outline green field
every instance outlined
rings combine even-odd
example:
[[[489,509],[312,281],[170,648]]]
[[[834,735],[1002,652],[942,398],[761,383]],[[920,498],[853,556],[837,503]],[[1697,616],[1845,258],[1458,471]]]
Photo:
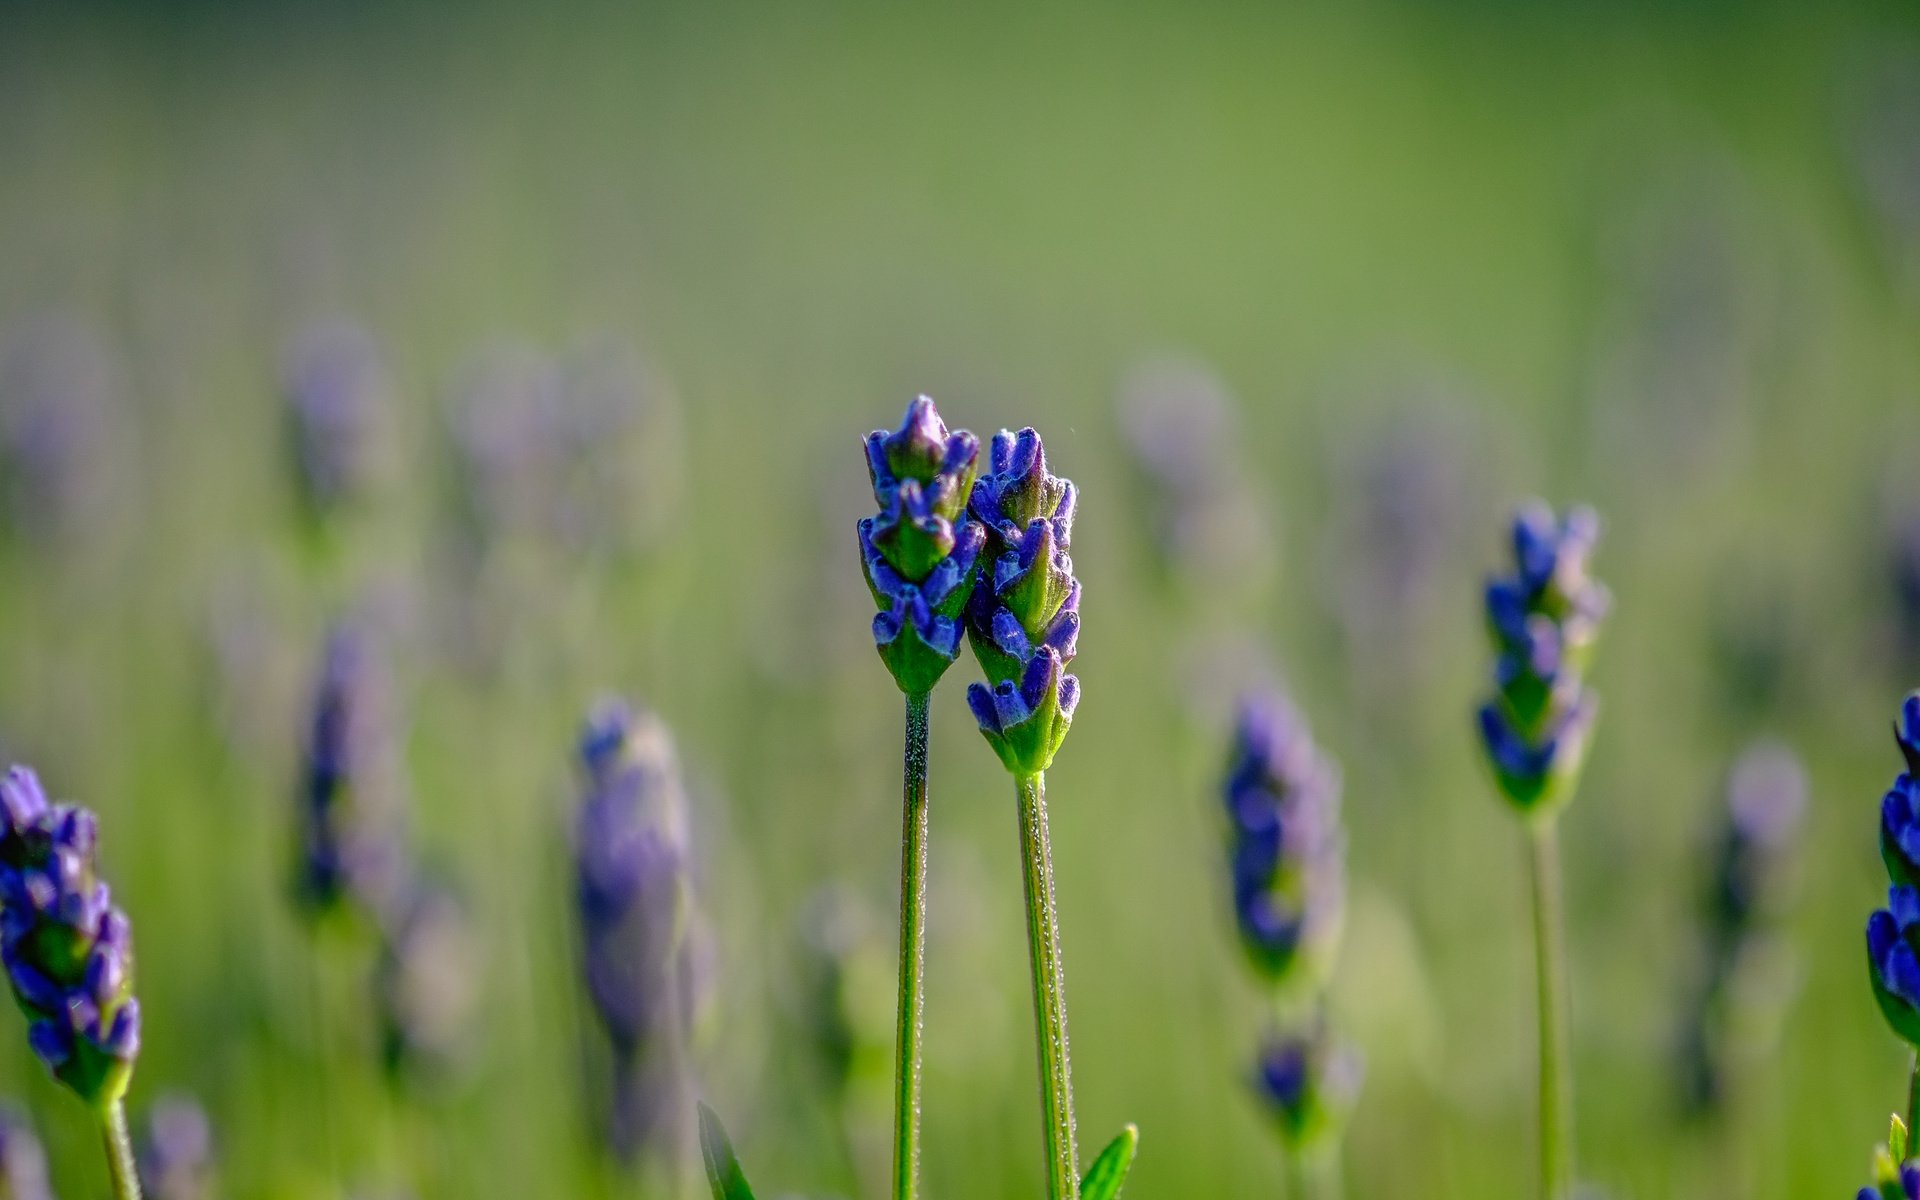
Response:
[[[1874,842],[1879,799],[1900,764],[1885,730],[1920,661],[1896,636],[1883,514],[1920,486],[1920,19],[1903,5],[1367,3],[1349,5],[895,6],[10,5],[0,9],[0,347],[29,345],[50,315],[103,347],[107,421],[85,466],[86,516],[50,538],[14,528],[0,540],[0,746],[102,817],[104,867],[136,927],[147,1037],[129,1106],[183,1090],[209,1106],[229,1197],[604,1197],[666,1194],[608,1167],[595,1141],[599,1035],[579,984],[568,848],[577,725],[596,696],[617,690],[653,707],[679,735],[718,965],[700,1073],[765,1196],[846,1194],[847,1158],[808,1061],[795,914],[832,879],[868,896],[888,928],[898,860],[899,696],[872,652],[852,526],[872,508],[858,442],[921,391],[974,431],[1033,424],[1081,495],[1074,559],[1084,586],[1080,714],[1049,777],[1083,1146],[1137,1121],[1136,1199],[1281,1195],[1282,1160],[1246,1084],[1263,1008],[1232,938],[1216,794],[1234,689],[1260,657],[1284,678],[1344,771],[1353,902],[1333,1003],[1369,1068],[1344,1155],[1351,1198],[1533,1196],[1533,986],[1520,839],[1481,765],[1470,714],[1489,684],[1479,596],[1515,499],[1591,500],[1608,520],[1595,566],[1616,600],[1591,676],[1606,705],[1581,792],[1565,817],[1581,1172],[1617,1199],[1851,1196],[1905,1088],[1907,1060],[1868,991],[1860,929],[1885,885]],[[325,626],[371,596],[394,623],[414,838],[469,902],[485,969],[468,1064],[437,1087],[384,1084],[362,998],[365,946],[312,936],[290,900],[301,742]],[[934,703],[925,1194],[956,1199],[1042,1194],[1012,789],[966,713],[964,656]],[[668,515],[630,555],[532,539],[471,564],[459,551],[461,484],[446,417],[477,352],[518,342],[559,354],[607,340],[633,347],[663,380],[639,470]],[[1792,934],[1799,981],[1783,1034],[1717,1126],[1680,1117],[1672,1069],[1722,779],[1733,754],[1761,733],[1793,745],[1813,781]],[[1209,590],[1156,567],[1147,501],[1114,412],[1130,371],[1166,354],[1205,364],[1238,400],[1231,452],[1265,522],[1254,577]],[[310,322],[344,313],[378,338],[396,385],[389,476],[366,504],[319,529],[298,504],[279,381],[284,348]],[[1422,527],[1431,568],[1413,602],[1363,620],[1370,453],[1398,432],[1440,457],[1448,502]],[[93,1130],[0,1017],[0,1090],[33,1112],[64,1196],[104,1194]]]

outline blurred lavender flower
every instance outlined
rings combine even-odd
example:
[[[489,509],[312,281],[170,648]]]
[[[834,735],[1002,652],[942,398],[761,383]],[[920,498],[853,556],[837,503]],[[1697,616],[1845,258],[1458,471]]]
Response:
[[[1792,899],[1794,869],[1808,789],[1807,776],[1797,756],[1780,744],[1762,741],[1749,746],[1736,760],[1726,784],[1726,812],[1717,836],[1712,883],[1707,893],[1702,977],[1683,1040],[1682,1068],[1687,1108],[1699,1113],[1716,1107],[1727,1092],[1729,1075],[1741,1064],[1767,1059],[1793,994],[1793,957],[1778,928]]]
[[[147,1200],[210,1200],[214,1195],[214,1151],[211,1124],[201,1104],[183,1095],[165,1095],[155,1101],[147,1116],[146,1130],[137,1154],[140,1183]]]
[[[376,342],[362,326],[337,318],[312,325],[300,333],[288,348],[282,367],[282,387],[302,493],[312,512],[323,516],[358,499],[382,479],[391,459],[393,386]]]
[[[949,433],[930,398],[919,395],[909,405],[898,431],[873,431],[864,442],[878,516],[860,519],[857,530],[865,576],[880,611],[873,619],[873,636],[882,658],[902,691],[911,696],[927,695],[956,657],[961,635],[959,616],[967,604],[987,531],[966,513],[979,441],[965,430]]]
[[[299,882],[299,896],[316,913],[332,911],[348,901],[375,919],[388,911],[408,871],[403,829],[405,802],[399,731],[396,727],[391,683],[371,630],[363,623],[349,621],[336,626],[329,636],[314,699],[302,781]]]
[[[1166,358],[1139,365],[1124,380],[1116,400],[1116,414],[1123,441],[1148,510],[1145,515],[1158,568],[1166,579],[1204,594],[1228,586],[1256,586],[1272,575],[1276,541],[1264,502],[1244,475],[1236,450],[1240,440],[1235,401],[1219,378],[1203,365]]]
[[[72,318],[46,316],[25,322],[12,331],[0,351],[0,478],[5,480],[1,499],[13,524],[29,537],[49,543],[84,529],[106,510],[107,486],[114,473],[108,461],[116,428],[117,365],[98,331]]]
[[[1228,818],[1234,908],[1241,939],[1253,964],[1267,982],[1289,995],[1307,994],[1324,982],[1337,950],[1345,904],[1345,840],[1339,818],[1341,781],[1338,769],[1313,742],[1304,719],[1290,701],[1278,693],[1253,694],[1243,701],[1223,792]]]
[[[587,789],[576,827],[575,854],[585,972],[589,993],[613,1045],[616,1073],[609,1132],[611,1145],[620,1157],[630,1160],[644,1149],[673,1162],[691,1151],[694,1133],[690,1042],[709,982],[691,886],[691,850],[685,800],[670,736],[658,718],[616,700],[603,703],[588,721],[580,749]]]
[[[1335,1145],[1358,1096],[1364,1073],[1363,1061],[1353,1049],[1333,1039],[1322,1016],[1316,1014],[1300,1032],[1271,1035],[1259,1056],[1254,1086],[1270,1114],[1289,1153],[1311,1158],[1327,1152]]]
[[[969,509],[986,531],[985,565],[966,607],[970,641],[989,683],[969,685],[968,701],[983,733],[1010,772],[1023,777],[1044,772],[1066,735],[1079,699],[1079,681],[1064,672],[1078,645],[1080,588],[1069,553],[1076,494],[1073,483],[1049,473],[1039,434],[1028,427],[1016,434],[1004,429],[994,436],[989,453],[989,470],[974,483]]]
[[[1565,801],[1581,765],[1599,701],[1584,684],[1583,671],[1610,601],[1606,589],[1588,575],[1587,563],[1601,526],[1591,508],[1576,507],[1561,521],[1541,502],[1524,505],[1512,520],[1514,571],[1488,581],[1485,608],[1498,656],[1495,669],[1496,696],[1480,709],[1479,720],[1483,743],[1503,794],[1518,810],[1531,815],[1549,815]]]
[[[34,1052],[57,1077],[100,1114],[114,1107],[126,1092],[140,1044],[140,1007],[133,993],[133,949],[129,919],[112,904],[108,888],[95,874],[96,820],[89,810],[49,803],[34,771],[15,765],[0,781],[0,954],[16,999],[30,1022],[28,1040]]]
[[[11,1104],[0,1106],[0,1200],[54,1200],[44,1150],[26,1114]]]
[[[451,890],[429,879],[415,878],[387,921],[381,954],[375,977],[375,998],[382,1025],[384,1054],[388,1070],[396,1075],[412,1070],[443,1074],[458,1066],[470,1045],[473,1018],[480,996],[479,949],[466,908]]]
[[[483,349],[466,366],[454,391],[449,417],[457,458],[466,517],[474,535],[489,541],[551,534],[551,513],[564,471],[559,428],[564,380],[559,364],[529,345],[504,344]]]

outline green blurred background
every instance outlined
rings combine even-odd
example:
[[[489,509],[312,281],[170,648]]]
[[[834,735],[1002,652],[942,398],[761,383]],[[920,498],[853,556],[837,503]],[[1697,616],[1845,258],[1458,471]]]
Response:
[[[1848,1196],[1905,1085],[1905,1057],[1875,1011],[1860,962],[1862,920],[1879,895],[1875,804],[1898,765],[1885,724],[1920,663],[1900,620],[1891,534],[1920,493],[1920,21],[1907,5],[1371,3],[1341,5],[293,5],[9,5],[0,10],[0,337],[22,361],[77,341],[95,417],[57,530],[19,518],[0,549],[0,744],[103,817],[105,866],[138,931],[147,1037],[131,1107],[178,1089],[208,1104],[233,1197],[649,1195],[596,1151],[593,1025],[578,984],[567,854],[574,730],[593,697],[617,689],[652,705],[679,735],[719,963],[702,1076],[766,1194],[847,1192],[845,1157],[807,1056],[797,912],[830,879],[865,895],[887,932],[897,858],[899,699],[871,649],[851,529],[870,504],[857,439],[925,390],[958,426],[1035,425],[1082,494],[1075,560],[1086,587],[1077,726],[1049,777],[1083,1141],[1089,1151],[1127,1119],[1144,1131],[1131,1197],[1278,1195],[1282,1165],[1246,1082],[1263,1010],[1231,938],[1215,791],[1234,691],[1266,668],[1284,679],[1345,771],[1353,902],[1334,1011],[1370,1066],[1346,1150],[1349,1194],[1483,1199],[1532,1195],[1532,985],[1520,841],[1477,762],[1469,714],[1487,679],[1477,595],[1515,498],[1591,499],[1609,520],[1596,568],[1617,599],[1593,675],[1607,705],[1584,788],[1566,818],[1582,1173],[1618,1197]],[[485,970],[466,1069],[435,1086],[384,1086],[364,1020],[316,1032],[316,1010],[355,1011],[355,948],[324,967],[288,900],[303,715],[328,621],[372,602],[394,626],[416,842],[468,897]],[[932,1197],[1033,1196],[1042,1186],[1011,788],[964,710],[965,660],[935,701],[925,1177]],[[551,539],[462,551],[459,459],[448,421],[477,356],[507,344],[565,356],[624,345],[645,363],[644,526],[618,553]],[[1681,1118],[1674,1066],[1722,777],[1739,747],[1764,732],[1800,751],[1813,781],[1793,937],[1801,980],[1782,1035],[1719,1123]],[[346,315],[376,338],[392,380],[386,471],[363,505],[320,524],[299,506],[280,381],[286,349],[311,322]],[[1158,553],[1156,491],[1129,458],[1122,413],[1166,381],[1235,398],[1220,460],[1246,517],[1198,564]],[[11,1036],[0,1039],[0,1089],[31,1107],[66,1196],[104,1190],[87,1120]]]

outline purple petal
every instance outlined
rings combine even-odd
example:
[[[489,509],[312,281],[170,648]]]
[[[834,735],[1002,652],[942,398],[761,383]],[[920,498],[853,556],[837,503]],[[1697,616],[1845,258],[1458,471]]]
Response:
[[[993,693],[984,684],[976,682],[970,684],[967,690],[967,702],[981,729],[990,733],[998,733],[1000,729]]]

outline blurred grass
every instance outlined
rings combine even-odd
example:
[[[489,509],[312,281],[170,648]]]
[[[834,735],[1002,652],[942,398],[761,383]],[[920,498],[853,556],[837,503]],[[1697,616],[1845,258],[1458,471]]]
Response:
[[[1877,894],[1873,806],[1894,767],[1884,722],[1918,664],[1886,661],[1868,537],[1876,486],[1913,459],[1916,295],[1858,189],[1848,141],[1869,63],[1916,45],[1912,12],[1897,6],[1363,4],[1320,10],[1251,5],[981,6],[942,14],[884,6],[406,7],[12,6],[0,18],[0,319],[71,310],[109,332],[125,374],[113,523],[55,558],[14,545],[0,571],[0,737],[105,818],[108,865],[139,930],[150,1033],[134,1100],[179,1085],[211,1102],[233,1195],[316,1196],[334,1166],[316,1125],[330,1089],[349,1179],[379,1181],[413,1152],[380,1147],[379,1090],[352,1049],[315,1061],[307,942],[284,901],[299,711],[324,621],[359,577],[396,577],[427,625],[447,580],[423,574],[447,512],[444,392],[474,346],[507,334],[558,346],[610,329],[654,355],[687,407],[687,490],[674,540],[639,566],[546,579],[493,676],[449,668],[420,629],[406,663],[419,837],[464,879],[487,934],[490,996],[474,1077],[420,1115],[426,1195],[617,1194],[592,1157],[562,845],[573,722],[598,689],[631,689],[674,722],[696,781],[726,983],[709,1087],[762,1186],[835,1187],[778,1002],[799,900],[822,878],[846,874],[885,898],[894,861],[899,705],[866,645],[849,530],[864,505],[854,440],[922,389],[974,430],[1032,422],[1085,495],[1075,559],[1087,587],[1078,726],[1050,779],[1085,1144],[1137,1120],[1144,1148],[1129,1195],[1244,1195],[1275,1190],[1279,1164],[1240,1084],[1259,1018],[1225,928],[1212,788],[1224,732],[1192,723],[1176,680],[1194,634],[1249,618],[1346,768],[1356,890],[1370,898],[1342,970],[1373,1064],[1348,1156],[1353,1195],[1523,1196],[1530,1184],[1531,1000],[1516,836],[1480,777],[1465,718],[1484,671],[1474,592],[1509,496],[1591,497],[1612,519],[1599,562],[1619,601],[1595,674],[1607,707],[1586,788],[1568,819],[1583,1166],[1622,1196],[1846,1194],[1905,1069],[1860,977],[1859,922]],[[1665,1064],[1716,779],[1748,728],[1716,707],[1708,603],[1736,567],[1756,562],[1802,628],[1800,692],[1767,721],[1807,756],[1816,788],[1799,937],[1807,973],[1743,1191],[1673,1116]],[[1030,1195],[1039,1180],[1010,790],[972,731],[955,684],[936,703],[926,1168],[930,1195]],[[1244,403],[1242,453],[1275,502],[1282,576],[1248,615],[1152,588],[1109,407],[1123,370],[1164,347],[1211,361]],[[1358,685],[1326,581],[1347,431],[1400,420],[1438,379],[1469,418],[1474,499],[1418,669],[1383,695]],[[385,343],[405,397],[403,486],[330,554],[297,535],[274,387],[277,353],[302,321],[339,310],[360,315]],[[236,757],[223,741],[201,639],[210,595],[238,575],[268,612],[266,744]],[[0,1039],[0,1084],[31,1101],[69,1193],[98,1187],[88,1130],[13,1039]]]

